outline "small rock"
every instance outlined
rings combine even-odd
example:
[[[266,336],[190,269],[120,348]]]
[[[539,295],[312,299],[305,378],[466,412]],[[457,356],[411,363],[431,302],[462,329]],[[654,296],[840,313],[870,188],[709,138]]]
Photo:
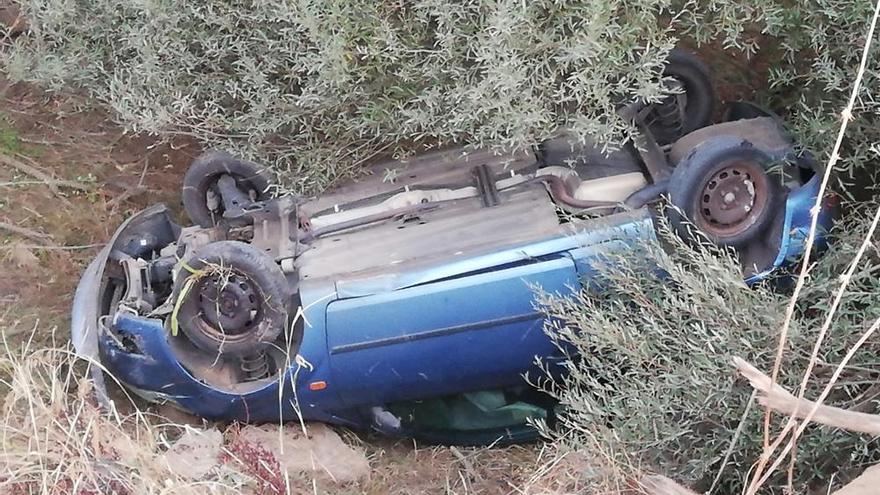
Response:
[[[32,270],[39,268],[40,262],[39,258],[35,255],[31,249],[19,243],[15,243],[9,247],[7,256],[17,267]]]
[[[171,471],[182,478],[194,480],[202,479],[218,464],[222,448],[223,436],[217,429],[203,430],[187,428],[183,435],[179,438],[165,454],[164,459]]]
[[[324,424],[317,423],[307,425],[308,437],[304,434],[298,425],[283,426],[280,434],[277,425],[247,426],[242,429],[239,435],[240,440],[251,443],[273,454],[281,466],[292,477],[305,473],[339,484],[346,484],[368,479],[370,474],[369,464],[364,453],[344,443],[337,433]]]

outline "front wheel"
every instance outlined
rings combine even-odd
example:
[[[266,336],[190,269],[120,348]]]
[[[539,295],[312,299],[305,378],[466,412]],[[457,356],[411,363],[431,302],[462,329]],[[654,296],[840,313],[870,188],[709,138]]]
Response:
[[[178,272],[173,293],[175,304],[172,328],[179,327],[195,346],[208,353],[239,357],[253,355],[263,350],[278,338],[287,326],[290,295],[284,273],[270,256],[248,244],[236,241],[217,241],[195,251]]]

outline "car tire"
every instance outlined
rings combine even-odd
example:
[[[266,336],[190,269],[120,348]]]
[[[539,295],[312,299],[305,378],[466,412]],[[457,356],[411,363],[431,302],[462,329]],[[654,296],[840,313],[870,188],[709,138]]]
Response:
[[[251,355],[275,341],[288,326],[289,306],[291,298],[285,274],[268,254],[246,243],[235,241],[218,241],[204,246],[196,251],[179,270],[175,279],[173,299],[179,307],[176,312],[178,326],[196,347],[207,352],[239,357]]]
[[[659,144],[670,144],[679,138],[693,131],[709,125],[713,117],[715,105],[715,95],[708,69],[702,61],[695,56],[680,49],[673,49],[670,53],[663,73],[664,77],[672,77],[680,82],[686,96],[686,106],[681,129],[671,130],[658,125],[653,125],[649,128]]]
[[[209,228],[217,225],[222,218],[222,200],[217,209],[213,210],[208,205],[208,191],[216,191],[217,182],[224,175],[230,175],[235,178],[237,186],[244,192],[249,194],[257,201],[269,199],[268,189],[273,182],[273,176],[266,168],[254,163],[239,159],[228,153],[220,151],[210,151],[199,156],[188,169],[183,179],[182,199],[185,211],[190,219],[199,226]]]
[[[706,140],[698,146],[674,169],[669,184],[669,198],[673,207],[669,208],[667,214],[673,229],[687,241],[699,243],[699,236],[694,235],[694,228],[717,245],[738,248],[747,245],[767,230],[772,222],[783,194],[778,179],[767,174],[767,166],[773,162],[770,156],[747,141],[733,136],[719,136]]]

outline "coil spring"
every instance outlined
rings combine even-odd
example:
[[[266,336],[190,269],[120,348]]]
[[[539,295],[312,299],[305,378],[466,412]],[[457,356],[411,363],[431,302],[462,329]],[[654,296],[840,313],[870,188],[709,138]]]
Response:
[[[670,95],[660,104],[654,107],[660,124],[670,135],[679,135],[683,130],[684,124],[681,117],[681,112],[679,106],[679,99],[677,95]]]
[[[265,351],[262,350],[252,355],[242,357],[240,363],[240,367],[247,381],[248,380],[257,380],[267,378],[270,373],[270,367],[268,355]]]

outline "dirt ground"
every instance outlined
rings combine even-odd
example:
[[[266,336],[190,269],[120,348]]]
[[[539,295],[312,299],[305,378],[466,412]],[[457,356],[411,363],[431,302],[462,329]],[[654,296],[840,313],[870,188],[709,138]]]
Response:
[[[48,94],[30,85],[14,84],[0,77],[0,267],[0,328],[11,345],[30,338],[33,346],[64,345],[68,337],[69,311],[79,274],[124,217],[152,203],[165,202],[180,216],[179,184],[186,167],[201,150],[194,141],[183,139],[161,142],[152,137],[128,134],[85,98],[74,95]],[[366,451],[372,473],[369,481],[345,493],[469,493],[492,494],[518,493],[541,464],[542,445],[489,449],[460,449],[417,445],[408,441],[394,441],[342,432],[344,438]]]

